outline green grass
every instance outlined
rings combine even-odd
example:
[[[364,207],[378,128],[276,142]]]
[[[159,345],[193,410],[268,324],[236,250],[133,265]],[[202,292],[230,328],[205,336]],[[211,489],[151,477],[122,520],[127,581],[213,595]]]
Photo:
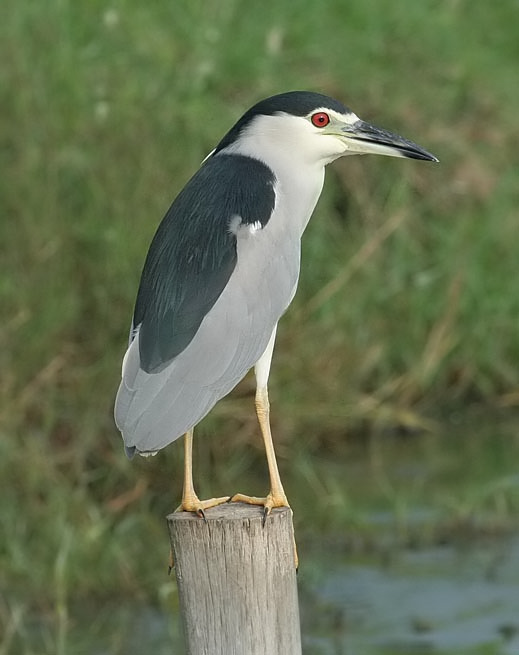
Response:
[[[80,3],[63,0],[6,0],[0,26],[0,200],[2,204],[0,300],[4,318],[0,328],[0,589],[12,590],[0,601],[0,622],[24,652],[23,622],[34,612],[49,618],[49,642],[43,652],[66,653],[71,598],[174,598],[172,583],[161,575],[167,549],[162,520],[179,495],[180,448],[173,447],[152,462],[127,463],[112,418],[112,406],[141,267],[151,236],[169,203],[225,130],[257,99],[286,89],[309,88],[337,96],[363,117],[415,140],[441,158],[440,166],[373,157],[342,160],[329,169],[324,194],[305,237],[300,290],[280,329],[271,385],[275,429],[282,469],[290,471],[291,500],[301,516],[326,515],[306,489],[330,471],[323,453],[338,459],[352,436],[383,438],[389,431],[430,429],[432,419],[463,414],[468,404],[513,408],[519,404],[519,295],[517,291],[518,111],[516,4],[511,0],[492,5],[464,0],[378,3],[190,1],[141,3],[131,0]],[[201,493],[219,494],[246,485],[250,471],[264,471],[252,407],[250,381],[243,382],[238,393],[215,409],[196,444]],[[453,492],[453,516],[468,504],[472,513],[493,507],[478,495],[478,477],[454,491],[446,480],[433,495],[441,508]],[[365,495],[349,497],[338,465],[334,478],[327,474],[324,497],[340,509],[337,520],[363,521],[349,510]],[[514,506],[517,491],[498,484],[509,476],[506,454],[485,483],[498,485],[502,511]],[[387,493],[365,503],[404,507],[417,489],[404,487],[395,494]],[[518,446],[512,436],[503,447],[510,456]],[[464,458],[460,443],[453,434],[453,452]],[[4,636],[0,652],[9,652],[9,638]],[[384,475],[372,473],[382,487]]]

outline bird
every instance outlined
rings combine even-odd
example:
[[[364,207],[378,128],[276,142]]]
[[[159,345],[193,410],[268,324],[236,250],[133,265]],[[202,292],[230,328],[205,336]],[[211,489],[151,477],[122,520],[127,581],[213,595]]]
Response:
[[[300,270],[301,238],[322,191],[326,166],[343,155],[374,154],[436,162],[436,157],[412,141],[364,121],[338,100],[312,91],[289,91],[263,99],[246,111],[217,144],[172,203],[153,237],[142,271],[131,324],[129,344],[123,359],[121,380],[115,403],[115,422],[122,435],[127,457],[152,455],[184,435],[184,478],[180,511],[194,512],[205,519],[205,510],[230,500],[263,506],[264,520],[274,507],[290,507],[279,474],[270,426],[268,384],[278,322],[295,296]],[[254,368],[256,385],[255,407],[266,455],[270,484],[266,497],[255,497],[242,494],[200,500],[193,485],[192,452],[194,427]]]

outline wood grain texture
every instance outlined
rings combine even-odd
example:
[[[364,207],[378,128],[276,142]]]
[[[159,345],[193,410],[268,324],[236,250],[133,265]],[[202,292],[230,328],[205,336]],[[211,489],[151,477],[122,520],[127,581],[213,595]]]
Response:
[[[292,513],[289,508],[274,509],[262,526],[263,508],[237,503],[229,503],[207,510],[206,521],[190,513],[173,513],[167,517],[174,557],[186,646],[186,655],[301,655],[301,646],[293,536]]]

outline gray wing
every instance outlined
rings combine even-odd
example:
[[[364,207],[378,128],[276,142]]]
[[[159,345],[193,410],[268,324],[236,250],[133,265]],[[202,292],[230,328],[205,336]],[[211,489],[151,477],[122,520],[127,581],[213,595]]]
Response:
[[[255,246],[251,248],[251,255],[238,265],[238,244],[253,240],[250,226],[261,231],[269,221],[275,202],[273,173],[260,162],[243,156],[220,154],[209,159],[187,185],[169,209],[152,242],[142,274],[133,320],[132,339],[123,363],[122,380],[116,400],[115,415],[129,453],[155,451],[175,439],[199,421],[221,397],[230,391],[262,354],[277,318],[270,315],[268,302],[262,301],[258,311],[258,299],[249,289],[250,276],[262,276],[261,269],[268,265]]]
[[[233,217],[239,216],[242,224],[258,224],[263,227],[268,221],[274,206],[273,173],[257,160],[242,156],[220,155],[209,159],[189,182],[171,206],[159,227],[151,244],[142,273],[132,324],[132,334],[138,329],[141,368],[149,373],[158,373],[189,344],[201,323],[224,289],[236,265],[236,235],[231,228]]]

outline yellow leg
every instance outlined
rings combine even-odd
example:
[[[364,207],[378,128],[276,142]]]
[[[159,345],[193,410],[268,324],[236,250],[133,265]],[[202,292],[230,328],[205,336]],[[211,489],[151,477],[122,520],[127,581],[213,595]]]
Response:
[[[264,506],[264,521],[274,507],[290,507],[287,500],[280,477],[271,433],[269,416],[270,410],[267,385],[276,335],[276,327],[275,325],[266,349],[262,356],[255,365],[256,385],[256,394],[255,401],[256,411],[265,447],[270,480],[270,490],[267,496],[263,498],[253,497],[242,494],[236,494],[232,497],[231,501]],[[294,555],[296,570],[298,567],[298,558],[296,546],[294,540]]]
[[[183,486],[182,501],[179,507],[174,511],[178,512],[182,511],[193,512],[205,520],[205,510],[223,503],[230,501],[230,496],[209,499],[200,501],[194,489],[192,470],[192,460],[193,428],[184,435],[184,479]],[[174,565],[174,559],[172,550],[170,547],[169,564],[168,570],[170,573]]]
[[[255,366],[256,386],[256,394],[255,401],[256,411],[265,447],[270,480],[270,490],[266,498],[260,498],[237,494],[232,497],[231,501],[244,502],[251,504],[265,506],[265,518],[274,507],[289,507],[280,478],[272,438],[269,417],[270,410],[267,385],[275,341],[277,325],[275,326],[265,351]]]
[[[261,498],[249,496],[242,494],[236,494],[230,499],[234,502],[245,502],[251,504],[264,506],[266,517],[274,507],[289,507],[280,477],[271,433],[269,417],[270,411],[267,387],[257,389],[255,402],[257,415],[264,443],[266,454],[270,480],[270,490],[268,494],[265,498]]]
[[[267,386],[261,389],[257,389],[256,398],[256,410],[264,442],[267,459],[270,481],[270,490],[267,496],[263,498],[250,496],[242,494],[235,494],[231,499],[232,502],[243,502],[264,507],[264,521],[274,507],[290,507],[285,494],[280,477],[271,433],[269,417],[269,404]],[[294,558],[296,571],[298,568],[299,562],[296,544],[294,538]]]
[[[266,498],[259,498],[238,494],[234,495],[231,500],[245,502],[250,504],[261,505],[265,507],[265,518],[274,507],[289,507],[280,478],[272,439],[269,416],[270,409],[267,386],[276,335],[277,324],[273,330],[268,344],[264,353],[255,365],[256,387],[256,394],[255,401],[256,411],[265,447],[270,480],[270,490]]]
[[[184,479],[182,499],[181,505],[175,511],[184,511],[193,512],[205,519],[204,510],[226,502],[231,498],[228,496],[208,499],[201,501],[195,492],[194,487],[192,473],[192,458],[193,428],[185,434],[184,441],[184,451],[185,455],[184,462]]]

